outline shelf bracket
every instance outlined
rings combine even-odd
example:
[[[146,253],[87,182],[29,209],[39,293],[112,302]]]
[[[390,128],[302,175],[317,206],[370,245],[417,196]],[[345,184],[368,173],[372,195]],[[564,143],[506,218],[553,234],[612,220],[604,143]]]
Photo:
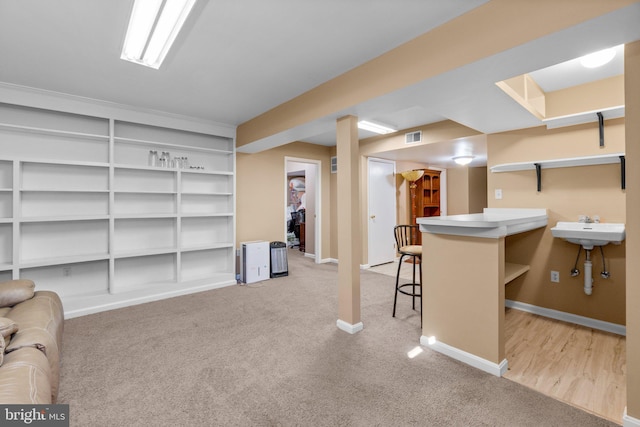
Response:
[[[621,189],[624,190],[626,189],[626,162],[625,157],[626,156],[623,155],[619,156],[620,160],[621,184]]]
[[[541,192],[541,164],[539,163],[534,163],[536,170],[537,188],[537,192]]]
[[[603,116],[601,112],[597,112],[599,127],[599,143],[600,147],[604,147],[604,121]]]

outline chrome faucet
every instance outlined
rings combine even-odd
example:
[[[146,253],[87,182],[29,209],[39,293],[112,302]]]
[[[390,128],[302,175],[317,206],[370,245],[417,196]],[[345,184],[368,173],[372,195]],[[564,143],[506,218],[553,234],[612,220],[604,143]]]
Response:
[[[579,222],[582,223],[593,223],[593,221],[589,216],[585,215],[580,215],[579,218]]]
[[[598,223],[600,222],[600,218],[598,215],[594,215],[593,218],[592,218],[587,215],[580,215],[579,218],[579,222],[582,223]]]

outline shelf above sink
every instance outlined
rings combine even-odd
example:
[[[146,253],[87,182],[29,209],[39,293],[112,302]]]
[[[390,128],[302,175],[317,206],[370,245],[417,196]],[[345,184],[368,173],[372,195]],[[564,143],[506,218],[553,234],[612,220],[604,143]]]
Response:
[[[594,246],[603,246],[612,243],[619,244],[626,238],[625,224],[619,223],[595,223],[573,222],[558,222],[555,227],[551,228],[552,235],[557,238],[561,238],[571,243],[580,245],[587,250],[592,250]]]

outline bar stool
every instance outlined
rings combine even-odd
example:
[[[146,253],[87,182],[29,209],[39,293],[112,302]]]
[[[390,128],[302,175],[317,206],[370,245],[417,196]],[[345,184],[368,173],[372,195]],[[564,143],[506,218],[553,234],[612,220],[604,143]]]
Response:
[[[412,307],[415,311],[415,300],[419,297],[421,317],[422,322],[422,284],[421,286],[422,276],[421,260],[422,254],[422,245],[414,245],[414,237],[419,232],[418,225],[398,225],[394,227],[394,232],[397,250],[401,254],[398,265],[398,269],[396,279],[396,287],[394,299],[393,316],[391,317],[395,317],[398,292],[412,297]],[[405,257],[410,257],[413,265],[413,271],[412,282],[400,285],[399,283],[402,264]],[[416,283],[416,263],[419,267],[420,281]],[[411,290],[405,288],[411,287]]]

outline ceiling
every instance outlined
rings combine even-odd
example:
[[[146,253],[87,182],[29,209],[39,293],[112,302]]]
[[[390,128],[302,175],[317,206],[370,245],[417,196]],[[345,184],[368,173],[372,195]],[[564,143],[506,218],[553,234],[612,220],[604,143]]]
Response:
[[[482,0],[439,1],[435,0],[325,0],[321,1],[281,0],[199,0],[166,60],[158,71],[120,60],[120,52],[133,0],[88,1],[84,0],[0,0],[0,84],[24,86],[190,117],[215,123],[238,125],[486,2]],[[640,39],[640,4],[636,3],[618,11],[509,50],[340,112],[406,129],[447,119],[486,133],[541,125],[540,121],[525,111],[495,86],[497,81],[530,71],[544,90],[554,90],[601,78],[596,71],[585,77],[581,69],[560,66],[540,70],[600,49]],[[418,152],[386,153],[387,158],[422,159],[444,167],[461,144],[477,156],[472,165],[480,165],[486,157],[486,140],[481,138],[423,147]],[[265,148],[297,140],[335,146],[335,117],[327,117],[299,127],[256,146]],[[620,74],[622,66],[618,55],[618,62],[605,72]],[[363,131],[360,138],[374,135]]]

